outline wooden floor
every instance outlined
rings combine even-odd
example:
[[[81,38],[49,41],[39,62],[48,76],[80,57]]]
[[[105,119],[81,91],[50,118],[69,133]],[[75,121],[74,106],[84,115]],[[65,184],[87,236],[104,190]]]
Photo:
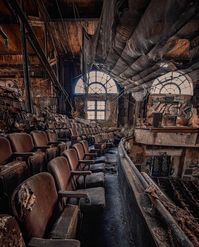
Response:
[[[83,220],[82,228],[81,233],[81,246],[84,247],[131,247],[135,246],[133,239],[130,239],[128,232],[126,228],[127,217],[128,217],[125,213],[124,206],[122,202],[118,179],[117,166],[117,148],[112,148],[106,155],[111,164],[106,165],[105,183],[106,197],[106,207],[103,212],[99,217],[95,216]]]

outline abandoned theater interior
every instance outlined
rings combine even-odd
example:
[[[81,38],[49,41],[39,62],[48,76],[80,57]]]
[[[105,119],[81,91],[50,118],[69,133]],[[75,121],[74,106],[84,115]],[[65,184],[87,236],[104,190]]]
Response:
[[[0,247],[156,247],[199,247],[199,0],[0,0]]]

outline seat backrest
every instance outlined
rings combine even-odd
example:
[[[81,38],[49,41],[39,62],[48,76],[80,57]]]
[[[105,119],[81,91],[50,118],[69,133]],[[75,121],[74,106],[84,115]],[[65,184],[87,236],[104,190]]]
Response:
[[[77,170],[78,168],[79,162],[78,155],[75,149],[67,149],[69,150],[65,150],[63,153],[63,156],[66,157],[67,161],[68,160],[69,165],[72,171],[73,170]]]
[[[34,148],[34,146],[32,138],[30,134],[24,133],[12,133],[8,135],[8,137],[10,141],[13,151],[18,152],[31,152]]]
[[[21,247],[25,247],[25,244],[20,230],[15,218],[9,215],[1,214],[0,217],[0,246],[4,246]]]
[[[76,129],[70,128],[71,137],[72,136],[77,136],[78,134]]]
[[[49,171],[53,176],[55,180],[56,186],[58,191],[61,190],[72,190],[72,181],[70,167],[68,161],[65,157],[57,157],[53,159],[48,163],[48,169]]]
[[[1,136],[0,139],[0,165],[2,165],[6,163],[11,157],[12,155],[12,151],[10,143],[8,139],[6,138]]]
[[[87,141],[86,140],[82,140],[84,141],[81,141],[82,146],[83,144],[84,151],[85,153],[89,153],[89,146]]]
[[[48,145],[48,141],[47,134],[43,131],[32,131],[31,134],[33,138],[34,142],[35,145],[38,146],[44,146]]]
[[[73,145],[73,148],[76,150],[78,157],[79,160],[83,160],[85,155],[85,152],[83,147],[81,143],[77,143]]]
[[[33,176],[26,180],[17,187],[14,192],[11,200],[13,212],[15,216],[21,223],[23,227],[24,231],[24,236],[27,236],[27,240],[34,237],[42,238],[46,231],[46,229],[53,217],[52,217],[57,207],[58,195],[56,190],[56,186],[52,175],[48,173],[40,173]]]
[[[55,131],[49,130],[47,131],[46,131],[48,138],[49,141],[52,142],[56,142],[57,140],[57,135]]]

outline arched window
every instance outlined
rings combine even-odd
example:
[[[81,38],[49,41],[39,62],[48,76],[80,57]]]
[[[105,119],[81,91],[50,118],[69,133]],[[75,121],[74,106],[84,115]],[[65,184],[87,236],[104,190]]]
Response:
[[[193,95],[193,87],[191,79],[186,75],[180,72],[170,72],[166,74],[161,76],[154,80],[150,92],[150,94],[154,94],[177,95]]]
[[[86,92],[85,88],[88,87],[88,94],[117,94],[118,92],[117,86],[114,80],[107,74],[103,72],[97,71],[91,71],[91,72],[87,74],[88,82],[86,83],[87,82],[84,83],[82,78],[79,79],[76,84],[75,89],[75,94],[85,94]]]
[[[103,72],[99,71],[91,71],[91,72],[87,74],[87,82],[84,82],[82,78],[79,79],[76,84],[75,89],[75,94],[78,95],[82,95],[86,94],[87,96],[87,117],[88,119],[97,120],[105,120],[106,116],[107,96],[107,94],[118,94],[118,89],[116,84],[114,80],[107,74]]]

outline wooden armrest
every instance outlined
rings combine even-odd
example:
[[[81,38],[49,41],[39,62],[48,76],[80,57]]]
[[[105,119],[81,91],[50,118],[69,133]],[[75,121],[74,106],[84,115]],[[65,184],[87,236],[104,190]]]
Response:
[[[51,147],[49,146],[36,146],[35,149],[38,149],[45,150]]]
[[[33,155],[35,153],[33,152],[15,152],[11,155],[13,155],[13,157],[28,157]]]
[[[48,142],[49,145],[51,145],[55,144],[56,145],[61,143],[59,141],[55,141],[53,142]]]
[[[82,175],[87,176],[85,175],[90,175],[93,173],[90,171],[71,171],[71,174],[74,175]]]
[[[70,140],[67,138],[63,139],[65,138],[58,138],[57,140],[60,142],[65,142]]]
[[[88,194],[85,192],[67,191],[60,191],[59,190],[58,195],[62,197],[75,198],[84,198],[89,199]]]
[[[80,165],[81,163],[86,164],[95,164],[95,161],[91,160],[79,160]]]
[[[90,152],[96,152],[96,153],[100,151],[100,149],[95,149],[97,148],[93,149],[90,149]]]
[[[95,152],[91,153],[85,153],[85,156],[97,156],[97,153],[93,153]]]
[[[68,239],[45,239],[37,238],[33,238],[29,241],[28,246],[29,247],[58,247],[56,246],[63,247],[80,247],[80,242],[78,240]]]

